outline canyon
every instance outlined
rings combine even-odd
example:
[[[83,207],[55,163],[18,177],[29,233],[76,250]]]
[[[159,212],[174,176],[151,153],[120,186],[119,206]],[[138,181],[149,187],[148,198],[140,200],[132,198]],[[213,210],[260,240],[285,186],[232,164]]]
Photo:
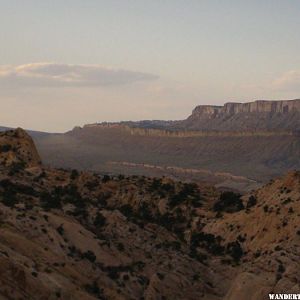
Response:
[[[44,166],[30,136],[21,129],[0,133],[0,142],[0,299],[92,299],[112,300],[139,299],[152,300],[157,299],[254,300],[264,300],[269,293],[299,293],[299,264],[300,230],[299,226],[300,174],[295,171],[270,181],[263,186],[243,195],[230,191],[222,191],[208,184],[185,182],[164,178],[140,176],[110,176],[88,171],[69,170]]]
[[[187,119],[179,121],[150,121],[103,123],[88,124],[82,127],[77,127],[63,134],[37,134],[31,133],[45,164],[56,167],[75,168],[114,174],[161,176],[167,175],[174,179],[185,180],[207,181],[220,187],[237,189],[241,191],[248,191],[255,188],[273,178],[294,169],[300,168],[300,109],[300,100],[286,100],[284,101],[258,101],[247,103],[229,103],[222,106],[197,106]],[[160,168],[148,168],[143,165],[152,165]],[[199,171],[194,173],[190,169]],[[214,175],[218,173],[226,176]]]

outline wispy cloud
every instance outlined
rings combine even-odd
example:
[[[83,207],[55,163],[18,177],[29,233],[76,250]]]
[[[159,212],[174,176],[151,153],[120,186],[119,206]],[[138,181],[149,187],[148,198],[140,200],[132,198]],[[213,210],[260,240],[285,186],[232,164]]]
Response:
[[[300,92],[300,70],[293,70],[286,72],[276,79],[271,83],[271,87],[276,90],[289,91],[295,91]]]
[[[141,72],[104,67],[99,65],[82,65],[50,63],[31,63],[33,64],[28,64],[16,66],[6,65],[0,66],[0,85],[41,86],[92,86],[104,86],[129,84],[140,81],[151,81],[157,79],[158,76],[151,74]]]

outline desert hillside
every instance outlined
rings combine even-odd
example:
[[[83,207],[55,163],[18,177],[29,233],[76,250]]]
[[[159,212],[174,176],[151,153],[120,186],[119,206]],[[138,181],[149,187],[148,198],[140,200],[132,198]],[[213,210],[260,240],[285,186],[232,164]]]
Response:
[[[1,261],[0,286],[0,299],[179,299],[236,300],[240,299],[263,300],[269,292],[299,292],[299,251],[300,243],[299,228],[300,175],[297,171],[270,182],[262,188],[242,196],[232,192],[221,192],[212,186],[176,181],[166,178],[150,178],[143,176],[111,176],[90,172],[50,168],[41,165],[33,143],[23,129],[2,133],[0,137],[1,152],[0,195],[0,257]],[[7,163],[7,156],[18,161],[19,168]]]

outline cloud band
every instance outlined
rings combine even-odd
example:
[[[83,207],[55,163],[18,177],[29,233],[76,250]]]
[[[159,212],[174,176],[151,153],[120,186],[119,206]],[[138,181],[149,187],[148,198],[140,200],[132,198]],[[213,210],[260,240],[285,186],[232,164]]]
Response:
[[[49,63],[31,63],[33,64],[28,64],[16,66],[0,66],[0,83],[5,84],[9,84],[31,86],[105,86],[129,84],[140,81],[149,81],[158,79],[158,76],[141,72],[109,68],[98,65],[81,65]]]

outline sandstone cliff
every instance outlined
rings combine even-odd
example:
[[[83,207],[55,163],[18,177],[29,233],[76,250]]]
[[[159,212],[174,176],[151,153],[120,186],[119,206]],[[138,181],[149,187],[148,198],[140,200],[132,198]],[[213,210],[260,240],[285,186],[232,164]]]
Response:
[[[216,130],[223,131],[266,130],[287,130],[296,131],[300,130],[300,100],[267,101],[260,100],[255,102],[245,103],[227,103],[223,106],[198,106],[193,110],[192,115],[185,120],[176,122],[173,127],[178,129],[183,128],[191,130]]]

